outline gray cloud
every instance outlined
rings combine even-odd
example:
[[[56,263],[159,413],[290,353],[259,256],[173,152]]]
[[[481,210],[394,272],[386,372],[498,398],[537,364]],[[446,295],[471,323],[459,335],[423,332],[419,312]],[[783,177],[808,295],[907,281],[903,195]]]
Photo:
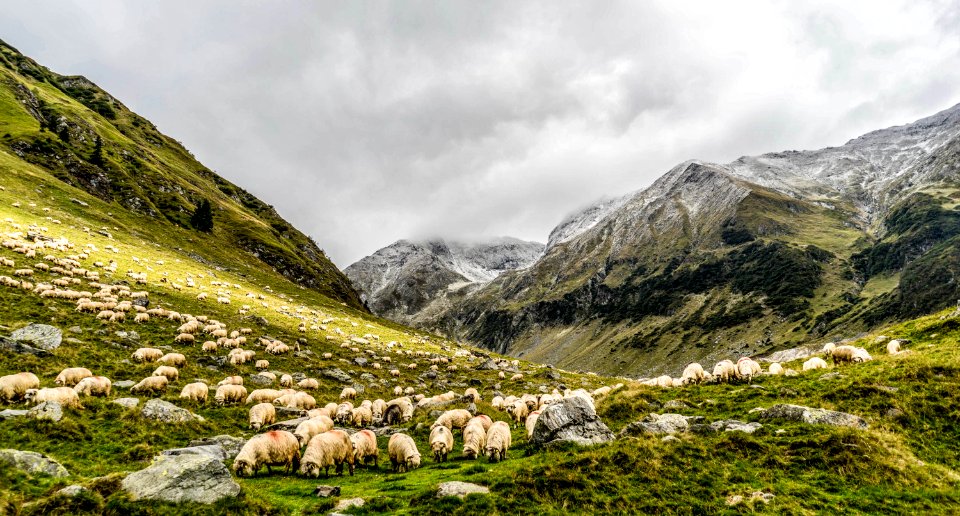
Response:
[[[945,2],[766,2],[762,3],[590,2],[187,2],[38,2],[33,0],[5,3],[0,37],[59,72],[86,75],[190,148],[205,164],[266,200],[319,242],[341,267],[401,237],[444,236],[466,239],[503,234],[544,241],[551,228],[567,213],[603,195],[616,195],[643,187],[677,162],[693,157],[724,162],[745,154],[836,145],[871,129],[908,122],[960,101],[960,45],[957,7]]]

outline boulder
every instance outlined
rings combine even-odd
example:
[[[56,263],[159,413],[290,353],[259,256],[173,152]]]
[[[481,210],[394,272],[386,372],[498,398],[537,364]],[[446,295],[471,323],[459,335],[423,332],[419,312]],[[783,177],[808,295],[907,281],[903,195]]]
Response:
[[[264,387],[269,386],[273,384],[274,380],[267,376],[258,373],[249,375],[247,381],[244,383],[251,384],[257,386]]]
[[[35,474],[39,473],[49,475],[57,478],[61,478],[69,476],[69,472],[59,463],[40,453],[29,451],[23,451],[11,449],[0,449],[0,462],[19,470],[29,474]]]
[[[682,401],[678,400],[669,400],[663,404],[662,409],[680,410],[690,408],[688,404]]]
[[[151,399],[146,402],[140,413],[146,418],[166,423],[180,423],[194,421],[203,421],[202,417],[192,413],[188,410],[179,407],[169,402],[158,399]]]
[[[488,359],[474,367],[475,370],[498,370],[500,369],[499,365],[494,359]]]
[[[42,324],[31,324],[13,332],[10,338],[11,340],[23,343],[38,349],[46,351],[51,351],[59,347],[62,341],[62,330],[53,326]]]
[[[129,380],[122,380],[111,383],[113,388],[128,389],[135,385],[136,382]]]
[[[362,507],[366,501],[362,498],[350,498],[348,499],[341,499],[337,504],[334,509],[336,511],[340,511],[355,507]]]
[[[0,411],[0,421],[2,421],[19,417],[24,417],[28,414],[28,410],[7,409]]]
[[[353,359],[354,364],[358,365],[356,366],[364,367],[368,364],[368,360],[366,358],[362,357],[358,357]]]
[[[239,453],[246,441],[245,439],[240,438],[228,435],[218,435],[213,437],[190,441],[187,447],[219,446],[223,451],[224,457],[231,460],[235,458]]]
[[[328,368],[320,371],[321,376],[340,382],[345,383],[349,383],[353,381],[352,377],[350,375],[338,368]]]
[[[0,350],[6,350],[14,353],[23,354],[30,354],[41,357],[50,356],[50,352],[32,346],[24,342],[18,341],[5,337],[0,337]]]
[[[265,431],[282,430],[292,432],[296,429],[299,424],[307,420],[307,417],[301,417],[299,418],[281,421],[266,427],[262,431],[267,432]]]
[[[138,398],[118,398],[111,401],[114,403],[122,406],[126,408],[134,408],[138,406],[140,401]]]
[[[550,443],[558,441],[572,442],[579,445],[588,445],[597,444],[613,440],[614,436],[607,426],[598,417],[593,406],[585,398],[574,396],[550,405],[543,409],[534,428],[530,442],[533,448],[543,447]]]
[[[640,421],[631,423],[625,427],[620,433],[620,437],[640,435],[669,435],[686,432],[690,430],[692,425],[701,424],[704,418],[701,416],[684,416],[679,414],[669,413],[663,414],[651,413]]]
[[[240,492],[240,487],[233,479],[229,471],[221,459],[202,454],[182,454],[180,455],[162,455],[156,458],[152,464],[145,469],[132,473],[123,479],[122,486],[133,500],[157,500],[174,503],[191,502],[210,504],[228,497],[236,497]]]
[[[777,404],[759,414],[762,419],[802,422],[808,424],[819,424],[835,426],[845,426],[855,428],[864,429],[868,427],[867,422],[860,417],[852,414],[819,408],[813,408],[804,406],[785,404]]]
[[[340,486],[319,485],[314,491],[313,494],[318,497],[328,498],[334,496],[339,496],[341,492]]]
[[[303,409],[292,407],[278,406],[274,408],[278,418],[283,417],[290,419],[305,417],[307,415],[307,411]]]
[[[61,404],[56,401],[45,401],[29,409],[27,416],[36,419],[58,422],[63,419],[63,409]]]
[[[740,431],[751,434],[763,427],[760,423],[753,422],[749,423],[745,423],[740,420],[721,420],[714,422],[709,425],[711,429],[717,432],[724,431],[730,432],[731,431]]]
[[[80,494],[88,491],[88,489],[79,485],[75,484],[66,487],[57,491],[55,495],[59,496],[70,497],[74,497]]]
[[[487,487],[472,483],[456,481],[450,481],[439,484],[436,496],[438,498],[449,496],[455,496],[462,498],[469,494],[489,494],[491,490]]]

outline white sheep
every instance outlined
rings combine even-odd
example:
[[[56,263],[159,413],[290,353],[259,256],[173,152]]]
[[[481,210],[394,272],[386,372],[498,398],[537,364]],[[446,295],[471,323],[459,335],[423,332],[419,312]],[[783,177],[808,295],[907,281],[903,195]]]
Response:
[[[722,360],[715,365],[712,373],[713,377],[722,382],[728,382],[736,378],[738,374],[736,366],[731,360]]]
[[[283,466],[286,473],[297,470],[300,460],[300,446],[298,440],[288,431],[271,431],[262,434],[256,435],[244,444],[233,463],[233,469],[238,476],[253,476],[265,465],[269,474],[271,466]]]
[[[141,392],[155,394],[164,392],[168,385],[169,381],[166,376],[151,376],[143,379],[130,389],[130,393],[139,393]]]
[[[164,355],[163,351],[155,348],[138,348],[132,355],[132,359],[138,362],[152,362],[157,360]]]
[[[82,379],[74,386],[74,390],[79,394],[90,396],[109,396],[111,392],[112,384],[108,378],[101,376],[90,376]]]
[[[762,370],[761,366],[755,361],[748,357],[741,357],[737,363],[737,375],[745,380],[750,381],[753,376],[761,374]]]
[[[818,357],[813,357],[808,360],[804,362],[802,366],[802,370],[805,371],[819,369],[824,369],[829,368],[827,364],[822,358]]]
[[[89,369],[81,367],[75,367],[73,368],[67,368],[61,371],[55,380],[57,386],[73,387],[83,379],[94,375],[92,373]]]
[[[439,426],[444,426],[451,430],[456,429],[464,428],[473,416],[469,411],[462,409],[455,409],[447,411],[440,415],[437,419],[431,426],[431,430]]]
[[[452,451],[454,444],[453,434],[451,430],[445,426],[439,425],[432,428],[429,438],[429,442],[434,458],[434,462],[446,462],[448,453]]]
[[[253,430],[258,432],[261,427],[270,425],[276,422],[276,409],[272,403],[260,403],[250,408],[249,415],[249,427]]]
[[[463,434],[463,453],[466,458],[471,459],[475,459],[483,453],[485,447],[487,430],[481,421],[474,418],[464,427]]]
[[[275,389],[256,389],[249,393],[245,401],[246,404],[255,403],[265,403],[263,402],[271,403],[278,398],[285,394],[280,391]]]
[[[506,459],[508,451],[511,445],[511,435],[509,426],[506,422],[500,421],[496,421],[490,428],[487,433],[485,451],[486,449],[486,455],[491,462],[495,462]]]
[[[152,376],[162,376],[167,377],[169,381],[173,382],[178,380],[179,376],[179,372],[177,368],[169,366],[161,365],[156,368],[152,374]]]
[[[180,399],[196,402],[203,405],[207,400],[209,392],[209,388],[207,384],[202,382],[194,382],[184,386],[180,394]]]
[[[314,397],[304,392],[297,392],[292,394],[286,394],[276,399],[273,403],[276,405],[305,410],[309,410],[316,407],[316,401]]]
[[[306,420],[300,423],[295,429],[294,433],[301,445],[306,445],[314,436],[328,431],[334,428],[334,423],[331,418],[323,415],[320,415]]]
[[[372,410],[370,406],[362,405],[357,407],[351,411],[351,421],[354,426],[361,427],[371,424],[373,419]]]
[[[218,386],[215,396],[215,400],[218,405],[237,404],[243,403],[247,395],[247,389],[241,385],[235,385],[229,384]]]
[[[833,348],[829,353],[835,364],[852,363],[859,363],[871,360],[873,359],[866,350],[862,348],[846,345],[841,345]]]
[[[346,387],[341,390],[340,399],[356,399],[357,391],[351,387]]]
[[[347,464],[351,477],[354,473],[354,446],[347,433],[341,430],[329,430],[329,431],[316,435],[309,441],[301,459],[300,474],[309,477],[318,477],[322,468],[325,476],[329,476],[329,467],[334,466],[337,474],[342,475],[343,465]]]
[[[26,401],[38,404],[49,401],[54,401],[60,403],[63,407],[81,409],[83,408],[77,393],[72,387],[57,387],[52,388],[28,389],[24,395]]]
[[[218,383],[218,386],[231,385],[236,385],[243,386],[243,377],[235,375],[231,376],[225,378],[225,379]]]
[[[394,433],[388,441],[388,453],[394,472],[407,472],[420,466],[421,456],[413,439],[408,435],[401,433]]]
[[[372,458],[374,467],[378,467],[378,450],[376,434],[369,430],[360,430],[349,437],[354,447],[354,464],[366,464]]]
[[[185,366],[187,361],[185,356],[180,353],[167,353],[157,360],[157,362],[170,366],[179,367]]]
[[[535,426],[541,412],[538,410],[530,413],[527,418],[525,422],[525,427],[528,440],[532,437]]]
[[[319,382],[314,378],[306,378],[297,383],[299,389],[311,390],[315,390],[319,388]]]
[[[18,401],[24,398],[27,391],[31,389],[39,389],[40,382],[37,376],[29,372],[23,372],[0,377],[0,399],[6,402]]]
[[[768,374],[778,376],[784,374],[784,369],[779,362],[774,362],[769,365],[768,370]]]
[[[703,382],[707,379],[706,373],[703,368],[699,363],[694,362],[687,365],[682,373],[681,378],[684,384],[699,384]]]

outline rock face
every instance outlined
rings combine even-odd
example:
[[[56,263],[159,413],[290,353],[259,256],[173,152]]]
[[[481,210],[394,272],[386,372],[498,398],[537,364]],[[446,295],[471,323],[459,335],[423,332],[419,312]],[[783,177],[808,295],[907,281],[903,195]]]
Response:
[[[245,443],[245,439],[240,438],[228,435],[218,435],[213,437],[190,441],[189,447],[214,446],[219,446],[223,452],[224,458],[231,460],[237,456]]]
[[[146,418],[166,423],[180,423],[192,421],[203,421],[203,418],[171,403],[160,399],[150,399],[144,406],[140,413]]]
[[[0,412],[0,421],[11,419],[19,417],[26,417],[28,410],[6,409],[1,411]]]
[[[47,401],[30,408],[27,415],[35,419],[48,420],[56,422],[60,421],[63,417],[63,409],[60,403],[55,401]]]
[[[689,431],[692,424],[701,424],[704,418],[701,416],[686,416],[678,414],[670,413],[663,414],[651,413],[642,420],[627,425],[620,433],[620,437],[645,434],[650,435],[670,435]]]
[[[341,382],[345,383],[349,383],[353,381],[352,377],[350,375],[338,368],[329,368],[321,371],[320,374],[325,377]]]
[[[0,463],[4,463],[9,466],[29,474],[35,474],[39,473],[61,478],[69,476],[69,472],[60,464],[44,455],[36,452],[15,450],[13,449],[2,449],[0,452]]]
[[[819,424],[837,426],[844,426],[863,429],[868,427],[867,422],[858,416],[847,413],[803,406],[786,404],[778,404],[760,413],[762,419],[800,422],[810,424]]]
[[[456,481],[450,481],[439,484],[437,494],[437,498],[449,496],[456,496],[462,498],[469,494],[487,494],[491,491],[488,487],[482,486],[472,483]]]
[[[269,386],[273,384],[274,380],[267,376],[257,373],[259,374],[253,374],[248,376],[248,382],[253,385],[264,387]]]
[[[240,492],[240,487],[233,479],[225,464],[219,459],[205,454],[183,454],[179,455],[162,455],[156,458],[150,466],[127,476],[122,482],[123,489],[135,500],[157,500],[176,503],[191,502],[210,504],[227,497],[236,497]]]
[[[13,332],[10,338],[15,341],[22,342],[36,348],[46,351],[51,351],[59,347],[62,341],[62,330],[53,326],[42,324],[29,324],[29,325]]]
[[[580,445],[593,445],[613,440],[614,436],[607,426],[598,417],[593,406],[585,399],[578,396],[567,398],[560,402],[552,404],[543,409],[534,428],[530,443],[535,448],[543,447],[548,444],[560,442],[570,442]]]

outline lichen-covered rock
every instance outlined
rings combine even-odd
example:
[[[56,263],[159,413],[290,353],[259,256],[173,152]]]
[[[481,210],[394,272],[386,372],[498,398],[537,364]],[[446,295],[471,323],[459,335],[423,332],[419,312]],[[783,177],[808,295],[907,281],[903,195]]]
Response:
[[[269,386],[273,384],[274,380],[267,376],[257,373],[248,376],[247,383],[250,384],[262,387]]]
[[[150,399],[144,406],[140,413],[146,418],[166,423],[180,423],[194,421],[203,421],[202,417],[166,401],[158,399]]]
[[[122,487],[133,500],[157,500],[175,503],[192,502],[211,504],[228,497],[236,497],[240,492],[240,487],[234,480],[222,460],[208,455],[200,454],[182,454],[180,455],[160,455],[148,468],[129,474],[122,482]]]
[[[11,449],[2,449],[0,452],[0,462],[19,470],[29,474],[45,474],[57,478],[61,478],[69,476],[69,472],[59,463],[42,454],[36,452]]]
[[[804,406],[785,404],[778,404],[760,413],[761,419],[802,422],[808,424],[819,424],[835,426],[845,426],[855,428],[864,429],[868,427],[867,422],[860,417],[852,414],[819,408],[813,408]]]
[[[134,408],[138,406],[140,401],[138,398],[118,398],[111,401],[114,403],[122,406],[126,408]]]
[[[450,481],[439,484],[436,496],[438,498],[449,496],[456,496],[462,498],[469,494],[486,494],[490,493],[490,488],[473,483],[456,481]]]
[[[701,424],[704,418],[701,416],[687,416],[671,413],[662,414],[652,413],[640,421],[628,424],[620,433],[620,437],[640,435],[670,435],[689,431],[692,425]]]
[[[754,422],[747,423],[737,420],[730,419],[732,420],[722,420],[714,422],[709,425],[713,430],[718,432],[721,431],[740,431],[751,434],[762,428],[762,424]]]
[[[557,403],[552,404],[543,409],[534,428],[530,443],[535,448],[543,447],[550,443],[561,442],[570,442],[580,445],[591,445],[610,441],[614,439],[614,435],[596,414],[594,407],[585,398],[574,396]]]
[[[36,419],[58,422],[63,419],[63,409],[61,404],[56,401],[45,401],[29,409],[27,416]]]
[[[111,383],[113,388],[128,389],[135,385],[136,382],[129,380],[122,380]]]
[[[344,383],[349,383],[353,381],[352,377],[350,375],[338,368],[330,368],[321,370],[320,374],[324,377],[328,378]]]
[[[246,441],[245,439],[227,435],[217,435],[217,436],[190,441],[187,447],[214,446],[219,446],[223,451],[225,459],[233,460],[239,453]]]
[[[29,411],[26,410],[6,409],[1,411],[0,412],[0,421],[21,417],[25,417]]]
[[[66,487],[57,491],[55,495],[67,497],[74,497],[80,494],[88,491],[88,489],[79,485],[75,484]]]
[[[15,341],[21,342],[45,351],[51,351],[59,347],[62,341],[62,330],[53,326],[42,324],[29,324],[29,325],[13,332],[10,338]]]

